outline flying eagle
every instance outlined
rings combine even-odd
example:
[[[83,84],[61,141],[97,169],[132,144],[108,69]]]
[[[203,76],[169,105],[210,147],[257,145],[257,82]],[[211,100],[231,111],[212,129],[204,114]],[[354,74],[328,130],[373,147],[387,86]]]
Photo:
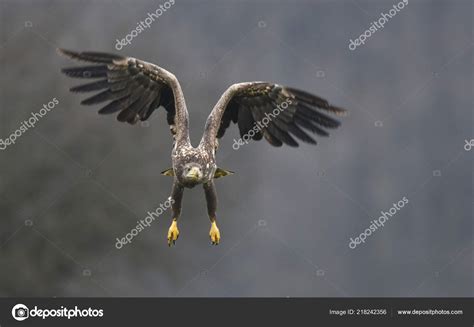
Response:
[[[213,179],[233,173],[219,168],[216,164],[216,151],[218,147],[218,139],[223,137],[231,122],[238,125],[241,138],[247,140],[252,139],[257,141],[264,138],[273,146],[278,147],[284,144],[294,147],[299,146],[295,138],[307,143],[317,144],[312,135],[329,136],[325,129],[332,129],[340,126],[340,122],[323,112],[340,116],[345,115],[346,110],[329,104],[326,100],[306,92],[277,84],[266,82],[246,82],[231,85],[223,94],[211,112],[206,122],[204,133],[198,147],[193,147],[190,143],[188,114],[182,89],[175,75],[156,65],[135,58],[99,52],[75,52],[58,48],[59,53],[76,60],[92,63],[91,65],[61,69],[63,73],[72,78],[94,79],[94,81],[70,88],[72,92],[101,91],[82,101],[83,106],[109,102],[99,110],[99,114],[109,114],[118,113],[117,120],[131,124],[147,120],[155,109],[162,107],[167,111],[167,119],[174,142],[171,156],[173,166],[162,174],[174,177],[171,195],[172,222],[167,235],[168,245],[174,245],[179,235],[177,223],[181,213],[181,205],[184,189],[203,184],[211,226],[209,234],[212,245],[218,245],[221,237],[216,222],[217,194]]]

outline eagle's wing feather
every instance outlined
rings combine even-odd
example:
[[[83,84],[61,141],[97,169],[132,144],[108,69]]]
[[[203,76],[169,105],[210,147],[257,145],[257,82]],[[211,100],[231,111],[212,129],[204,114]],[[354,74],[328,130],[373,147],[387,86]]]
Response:
[[[72,87],[69,91],[76,92],[90,92],[97,91],[98,93],[82,101],[83,106],[109,102],[99,110],[99,114],[112,114],[118,112],[117,119],[122,122],[127,122],[131,124],[147,120],[156,109],[163,106],[167,112],[167,121],[171,128],[173,133],[180,132],[187,133],[188,121],[188,116],[180,86],[175,76],[162,68],[155,65],[135,58],[99,52],[77,52],[59,49],[60,53],[70,58],[95,64],[91,65],[67,68],[62,69],[63,73],[70,77],[77,78],[96,79],[91,82]]]
[[[214,147],[215,139],[223,137],[228,127],[233,123],[237,124],[242,138],[246,135],[255,140],[266,139],[272,146],[280,146],[284,144],[295,147],[299,144],[296,139],[312,144],[317,144],[311,133],[323,136],[329,135],[326,130],[339,127],[339,121],[331,117],[323,112],[342,116],[346,114],[346,110],[332,105],[322,98],[300,90],[266,82],[247,82],[232,85],[223,95],[212,111],[207,121],[203,141]]]

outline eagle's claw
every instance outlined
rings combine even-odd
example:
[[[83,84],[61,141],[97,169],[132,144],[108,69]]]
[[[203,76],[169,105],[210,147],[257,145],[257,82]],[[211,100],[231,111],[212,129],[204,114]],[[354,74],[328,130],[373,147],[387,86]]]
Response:
[[[211,245],[218,245],[220,241],[220,232],[216,224],[216,222],[212,222],[211,227],[209,234],[211,241]]]
[[[168,238],[167,236],[168,242],[168,246],[175,245],[177,238],[178,240],[179,235],[179,231],[177,227],[177,221],[175,220],[174,219],[168,231]]]

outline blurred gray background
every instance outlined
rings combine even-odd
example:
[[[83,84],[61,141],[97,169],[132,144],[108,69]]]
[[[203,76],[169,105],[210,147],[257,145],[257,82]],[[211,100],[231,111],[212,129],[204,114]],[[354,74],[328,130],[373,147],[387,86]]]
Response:
[[[114,243],[169,196],[171,179],[158,174],[170,166],[171,141],[163,110],[156,111],[149,125],[130,126],[117,122],[113,116],[99,116],[95,107],[80,107],[81,96],[69,93],[68,88],[84,81],[70,80],[59,73],[61,67],[75,64],[57,55],[54,48],[116,52],[115,43],[165,1],[0,1],[0,138],[5,138],[55,96],[60,103],[13,145],[0,153],[0,296],[305,296],[327,297],[350,296],[473,296],[473,153],[462,148],[473,135],[473,1],[409,1],[408,5],[354,52],[347,45],[399,1],[179,1],[119,53],[151,61],[173,72],[181,81],[188,105],[193,143],[197,145],[209,112],[223,91],[233,82],[267,80],[311,91],[351,111],[340,128],[314,146],[273,148],[265,142],[252,143],[235,152],[231,146],[238,133],[235,126],[220,143],[219,166],[236,171],[236,175],[216,181],[220,200],[218,216],[223,242],[217,247],[209,246],[209,225],[202,188],[186,190],[177,247],[167,247],[166,236],[170,221],[169,211],[122,249],[116,250]],[[358,236],[378,215],[406,195],[410,203],[354,250],[348,249],[349,238]]]

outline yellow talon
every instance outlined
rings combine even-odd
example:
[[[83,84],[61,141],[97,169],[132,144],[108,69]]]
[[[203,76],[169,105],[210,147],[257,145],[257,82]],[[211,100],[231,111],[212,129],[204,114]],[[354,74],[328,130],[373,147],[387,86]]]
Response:
[[[168,241],[168,245],[171,246],[172,244],[174,245],[179,236],[179,231],[177,225],[177,221],[178,220],[174,219],[173,220],[170,227],[168,231],[168,238],[167,236]]]
[[[220,240],[220,232],[217,226],[215,220],[213,223],[212,221],[211,228],[209,234],[209,235],[211,239],[211,244],[215,245],[219,244]]]

